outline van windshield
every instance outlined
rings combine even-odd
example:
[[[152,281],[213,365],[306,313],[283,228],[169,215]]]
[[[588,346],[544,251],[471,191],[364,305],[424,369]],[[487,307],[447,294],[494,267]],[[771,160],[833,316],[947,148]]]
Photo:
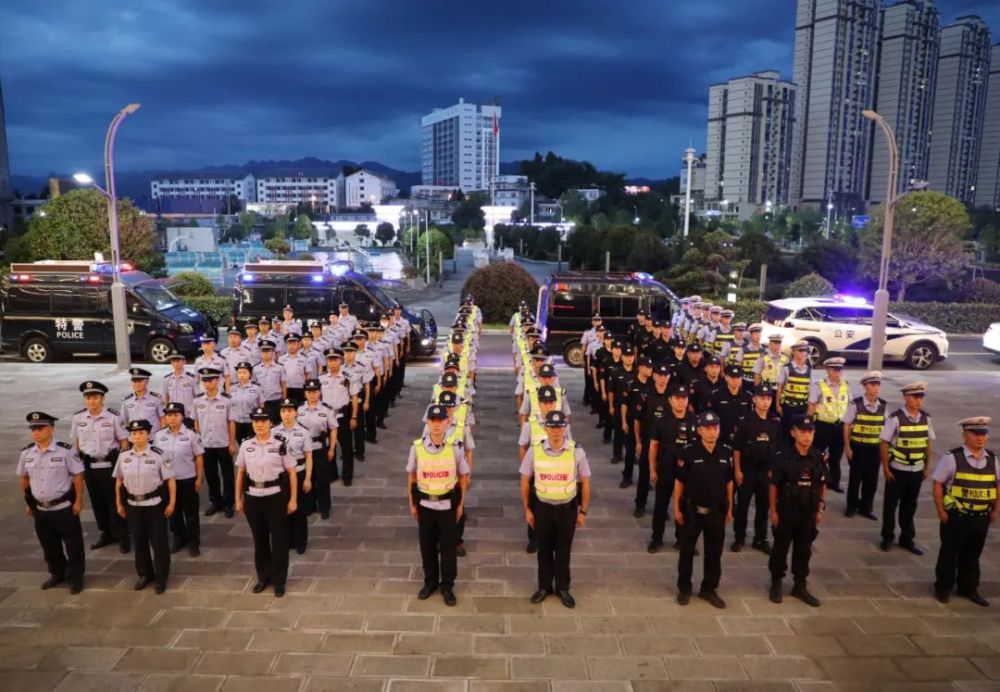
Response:
[[[180,301],[167,289],[155,283],[147,282],[148,283],[139,284],[134,287],[137,294],[150,304],[158,311],[170,308],[178,305]]]
[[[381,288],[375,285],[369,285],[368,289],[377,302],[384,307],[389,308],[394,308],[397,304],[396,300],[394,299]]]

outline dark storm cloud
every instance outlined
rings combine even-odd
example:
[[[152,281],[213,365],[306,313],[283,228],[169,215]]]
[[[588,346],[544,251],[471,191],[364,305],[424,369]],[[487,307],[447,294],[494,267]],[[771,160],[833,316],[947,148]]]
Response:
[[[121,168],[187,167],[309,155],[330,158],[371,159],[414,171],[419,165],[419,117],[434,107],[448,106],[460,98],[484,103],[499,95],[503,103],[502,159],[510,160],[550,149],[635,175],[672,176],[688,143],[703,148],[708,85],[732,76],[774,67],[790,78],[794,16],[793,1],[673,0],[509,0],[505,2],[294,0],[290,2],[161,0],[124,4],[113,0],[50,0],[45,3],[7,3],[1,8],[0,77],[3,81],[12,163],[15,173],[40,173],[92,166],[100,160],[104,129],[113,112],[131,100],[143,106],[120,130],[117,157]],[[993,3],[980,2],[976,9],[1000,25]],[[965,11],[949,2],[942,10],[948,20]]]

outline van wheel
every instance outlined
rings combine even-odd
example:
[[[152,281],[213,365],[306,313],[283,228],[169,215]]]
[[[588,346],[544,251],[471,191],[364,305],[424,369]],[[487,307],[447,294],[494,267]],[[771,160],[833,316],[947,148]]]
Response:
[[[23,349],[24,356],[31,362],[38,363],[51,362],[53,358],[52,349],[47,340],[41,337],[34,337],[25,342]]]
[[[924,370],[928,368],[937,360],[938,354],[937,350],[934,345],[927,342],[918,342],[910,347],[905,354],[905,361],[908,367],[917,370]]]
[[[820,367],[827,354],[827,348],[820,342],[812,340],[808,340],[808,345],[807,358],[813,368]]]
[[[158,338],[153,340],[147,345],[146,352],[146,359],[151,362],[159,364],[169,363],[169,354],[174,349],[174,345],[168,339]]]
[[[567,344],[564,349],[563,356],[564,361],[568,366],[576,368],[582,368],[584,364],[584,352],[580,342],[576,341]]]

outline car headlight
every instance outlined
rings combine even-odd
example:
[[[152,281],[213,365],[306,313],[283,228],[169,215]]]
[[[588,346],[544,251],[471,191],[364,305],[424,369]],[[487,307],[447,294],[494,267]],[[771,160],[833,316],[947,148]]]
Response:
[[[424,337],[426,338],[421,339],[421,344],[427,346],[425,345],[430,345],[433,341],[433,339],[429,337]]]
[[[185,322],[181,322],[179,325],[179,331],[184,334],[191,334],[194,330],[193,326],[189,323]]]

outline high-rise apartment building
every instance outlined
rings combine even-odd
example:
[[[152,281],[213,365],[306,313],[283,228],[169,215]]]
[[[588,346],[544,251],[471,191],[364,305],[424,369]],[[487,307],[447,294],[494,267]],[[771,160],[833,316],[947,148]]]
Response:
[[[0,85],[0,226],[4,231],[9,231],[13,222],[13,211],[11,205],[13,198],[13,192],[11,184],[5,120],[2,87]]]
[[[938,73],[938,82],[934,111],[928,179],[932,189],[948,194],[963,202],[972,203],[976,193],[976,178],[979,166],[981,141],[986,107],[987,83],[990,66],[991,37],[987,25],[977,16],[959,17],[955,23],[942,29]]]
[[[459,187],[465,192],[488,189],[499,172],[499,128],[501,108],[495,105],[483,105],[467,104],[461,98],[458,104],[444,109],[437,109],[422,118],[422,183],[426,185]]]
[[[876,62],[880,0],[798,0],[793,75],[797,90],[795,134],[793,144],[790,201],[791,205],[819,208],[832,203],[839,214],[861,210],[866,193],[872,128],[861,112],[874,104],[874,75]]]
[[[992,45],[987,97],[981,142],[980,160],[974,201],[976,206],[986,206],[1000,211],[1000,44]]]
[[[767,203],[788,205],[793,129],[795,120],[795,84],[781,80],[778,71],[763,71],[710,86],[707,143],[706,198],[763,205]]]
[[[937,77],[941,28],[939,13],[931,0],[903,0],[883,9],[881,20],[875,110],[885,118],[894,130],[899,150],[899,169],[896,194],[904,192],[912,181],[927,179]],[[887,194],[889,170],[888,145],[881,132],[875,132],[871,157],[871,166],[868,184],[868,202],[881,203]]]

